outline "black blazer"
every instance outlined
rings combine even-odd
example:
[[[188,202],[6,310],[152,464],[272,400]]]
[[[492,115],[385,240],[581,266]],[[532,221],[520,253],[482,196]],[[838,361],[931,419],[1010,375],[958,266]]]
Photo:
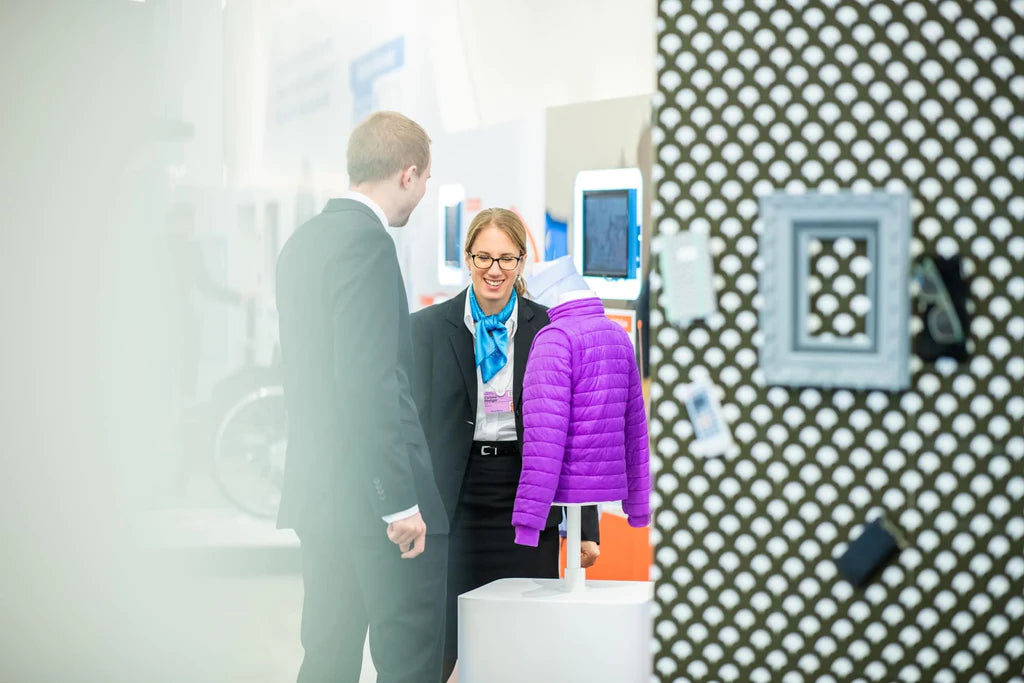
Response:
[[[451,299],[413,313],[411,317],[415,361],[412,381],[413,394],[432,458],[434,474],[449,520],[453,520],[472,445],[477,411],[477,373],[474,352],[474,338],[466,326],[464,318],[467,289]],[[519,299],[513,358],[513,386],[514,410],[518,440],[522,443],[523,425],[521,396],[528,353],[536,333],[550,322],[545,307],[524,297]],[[596,506],[582,508],[582,535],[584,540],[599,540]],[[547,526],[557,525],[561,519],[561,509],[554,506],[547,520]]]
[[[333,534],[338,532],[372,535],[384,533],[383,516],[419,505],[429,533],[447,533],[448,523],[431,471],[430,456],[410,392],[409,375],[412,365],[408,304],[393,241],[373,211],[356,200],[331,199],[320,214],[298,228],[282,248],[277,267],[277,299],[289,434],[278,527],[295,529],[300,533]]]

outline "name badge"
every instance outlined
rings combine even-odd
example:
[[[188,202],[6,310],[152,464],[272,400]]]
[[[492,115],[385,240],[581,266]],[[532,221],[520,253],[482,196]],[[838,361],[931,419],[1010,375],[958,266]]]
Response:
[[[510,389],[503,393],[499,393],[492,391],[485,391],[484,397],[485,414],[506,413],[513,412],[512,390]]]

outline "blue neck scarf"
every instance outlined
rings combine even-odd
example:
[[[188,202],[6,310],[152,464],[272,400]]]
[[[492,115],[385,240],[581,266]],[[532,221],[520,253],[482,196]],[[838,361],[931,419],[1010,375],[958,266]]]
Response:
[[[481,376],[484,382],[490,381],[507,363],[508,332],[506,324],[511,315],[517,300],[517,293],[513,290],[510,299],[502,310],[494,315],[485,316],[476,299],[472,286],[469,291],[471,313],[475,324],[475,360],[481,371]]]

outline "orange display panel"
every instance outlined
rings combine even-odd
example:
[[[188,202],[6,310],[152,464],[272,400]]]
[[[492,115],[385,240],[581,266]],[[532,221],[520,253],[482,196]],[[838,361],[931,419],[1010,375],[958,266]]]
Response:
[[[649,572],[653,559],[653,550],[650,544],[648,527],[638,528],[630,527],[624,517],[610,513],[603,513],[600,520],[601,553],[595,565],[586,570],[586,579],[591,580],[649,581]],[[564,538],[560,554],[560,565],[563,574],[566,562]]]

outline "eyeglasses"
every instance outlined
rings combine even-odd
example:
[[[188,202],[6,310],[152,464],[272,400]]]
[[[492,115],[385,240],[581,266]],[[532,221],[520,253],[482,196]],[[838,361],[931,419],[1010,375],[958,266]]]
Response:
[[[492,257],[488,255],[474,254],[467,252],[473,262],[474,266],[482,270],[488,270],[491,266],[493,262],[497,261],[499,268],[504,271],[510,271],[515,269],[523,257],[504,256],[497,258]]]
[[[965,338],[963,329],[955,307],[934,261],[926,256],[913,265],[913,273],[919,285],[918,297],[919,303],[925,304],[927,326],[933,338],[938,344],[951,344],[963,342]]]

